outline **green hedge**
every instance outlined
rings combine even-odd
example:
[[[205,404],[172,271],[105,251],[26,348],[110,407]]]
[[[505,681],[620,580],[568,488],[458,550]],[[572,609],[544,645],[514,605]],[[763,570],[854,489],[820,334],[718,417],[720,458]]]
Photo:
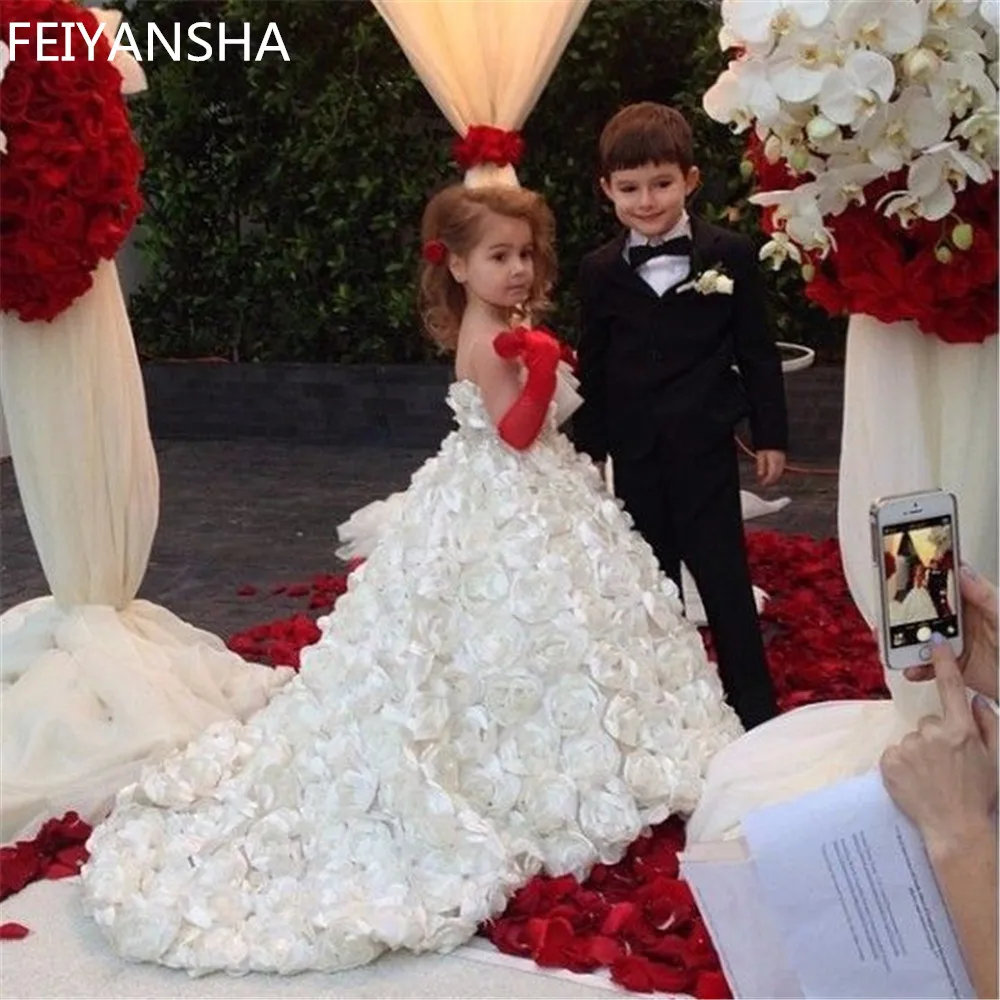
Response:
[[[258,42],[270,21],[277,23],[291,59],[269,56],[259,63],[226,62],[173,62],[162,51],[144,64],[151,88],[132,102],[133,118],[148,160],[143,184],[148,208],[138,229],[147,277],[130,302],[140,350],[150,357],[222,356],[236,360],[398,362],[426,360],[435,354],[419,334],[413,290],[420,214],[429,192],[457,174],[449,159],[452,133],[372,5],[361,0],[145,0],[136,6],[119,0],[141,41],[147,22],[248,21]],[[556,211],[563,274],[552,324],[572,339],[575,335],[575,273],[581,255],[616,231],[614,220],[593,179],[595,145],[603,121],[623,103],[650,98],[681,106],[693,120],[705,183],[696,200],[698,212],[756,233],[755,212],[746,207],[747,183],[740,176],[742,141],[705,117],[699,99],[724,63],[715,39],[720,16],[712,4],[693,0],[594,0],[524,131],[528,152],[520,172],[522,182],[545,193]],[[824,359],[840,357],[843,327],[806,303],[795,273],[768,276],[781,337],[816,347]]]

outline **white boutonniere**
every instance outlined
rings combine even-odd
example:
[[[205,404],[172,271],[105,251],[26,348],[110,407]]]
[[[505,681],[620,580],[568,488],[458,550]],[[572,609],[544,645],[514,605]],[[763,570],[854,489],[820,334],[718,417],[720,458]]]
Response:
[[[734,280],[723,272],[722,266],[718,265],[702,272],[690,281],[680,286],[676,290],[678,294],[692,289],[703,295],[719,294],[732,295],[734,288]]]

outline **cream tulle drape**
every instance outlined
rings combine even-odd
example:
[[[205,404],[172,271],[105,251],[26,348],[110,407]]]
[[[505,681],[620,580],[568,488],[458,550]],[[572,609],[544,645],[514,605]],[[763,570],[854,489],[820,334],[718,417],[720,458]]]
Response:
[[[585,11],[590,0],[372,0],[392,30],[419,77],[453,128],[463,136],[470,125],[489,125],[507,130],[519,130],[532,110]],[[514,182],[513,168],[499,169],[488,165],[471,170],[467,183]]]
[[[121,296],[114,264],[101,263],[91,292],[51,323],[24,324],[6,314],[0,321],[2,360],[0,381],[19,492],[39,558],[53,596],[60,605],[105,604],[121,609],[135,596],[146,569],[158,518],[158,471],[147,424],[143,387],[126,310],[113,308]]]
[[[100,809],[146,758],[189,739],[211,721],[258,708],[286,674],[248,665],[216,639],[147,602],[134,600],[146,570],[158,518],[158,473],[147,421],[143,384],[115,264],[104,261],[95,271],[93,288],[51,323],[24,323],[9,314],[0,314],[0,384],[15,474],[29,526],[52,596],[21,604],[0,616],[0,838],[7,838],[60,809],[75,808],[88,815]]]
[[[10,453],[9,440],[2,404],[2,394],[0,394],[0,459],[8,457]]]

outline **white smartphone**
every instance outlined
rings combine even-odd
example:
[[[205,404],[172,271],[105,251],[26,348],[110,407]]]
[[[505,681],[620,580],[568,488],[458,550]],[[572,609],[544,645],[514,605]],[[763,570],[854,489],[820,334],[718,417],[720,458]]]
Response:
[[[927,663],[931,658],[932,636],[936,633],[949,642],[957,657],[963,652],[963,625],[958,573],[960,564],[957,503],[953,494],[937,490],[883,498],[873,502],[870,511],[872,546],[878,601],[878,636],[883,663],[890,669],[898,670]]]

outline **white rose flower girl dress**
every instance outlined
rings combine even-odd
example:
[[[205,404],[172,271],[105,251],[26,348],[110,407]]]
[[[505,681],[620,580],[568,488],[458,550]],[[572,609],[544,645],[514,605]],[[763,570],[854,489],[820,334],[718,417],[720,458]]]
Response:
[[[83,877],[85,905],[121,956],[204,972],[337,970],[368,962],[387,949],[450,950],[465,941],[537,872],[586,874],[595,862],[614,863],[645,827],[696,807],[710,758],[742,732],[695,628],[683,618],[677,591],[587,459],[577,454],[556,423],[580,399],[565,382],[533,447],[518,453],[501,441],[473,382],[457,381],[447,393],[458,426],[415,474],[408,490],[382,509],[376,543],[331,615],[321,621],[321,640],[301,653],[301,671],[250,721],[218,723],[120,793],[110,818],[94,831]]]

